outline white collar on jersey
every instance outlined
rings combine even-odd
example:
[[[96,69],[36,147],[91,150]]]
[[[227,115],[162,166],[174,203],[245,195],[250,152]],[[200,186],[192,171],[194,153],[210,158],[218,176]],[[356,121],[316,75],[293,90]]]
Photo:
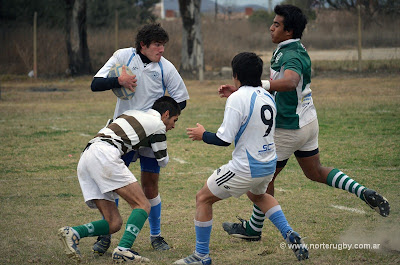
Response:
[[[149,109],[147,112],[147,113],[157,117],[160,117],[161,119],[161,114],[157,111],[153,109]]]
[[[279,49],[283,46],[293,42],[300,41],[300,38],[296,38],[298,39],[289,39],[279,43],[277,46],[277,47],[273,55],[274,56],[275,56]]]

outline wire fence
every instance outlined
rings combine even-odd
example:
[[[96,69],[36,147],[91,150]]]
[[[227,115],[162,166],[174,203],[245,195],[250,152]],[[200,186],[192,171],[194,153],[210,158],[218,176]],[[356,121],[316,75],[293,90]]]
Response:
[[[262,55],[269,54],[276,47],[271,42],[269,34],[269,25],[255,24],[243,18],[237,19],[223,19],[217,20],[212,16],[203,15],[202,20],[202,32],[204,51],[205,71],[217,71],[224,66],[229,66],[232,56],[241,51],[256,51]],[[357,16],[346,12],[325,11],[318,14],[316,20],[310,21],[303,36],[302,41],[310,52],[314,51],[331,50],[349,51],[338,57],[337,53],[327,59],[356,60],[353,55],[353,51],[357,52],[358,41],[357,36]],[[1,25],[0,44],[2,48],[0,54],[0,70],[1,74],[20,75],[26,75],[34,70],[34,47],[33,26],[26,24]],[[37,44],[37,72],[39,77],[59,76],[66,75],[68,63],[64,29],[53,28],[39,23],[36,40]],[[106,28],[91,28],[87,30],[89,52],[93,71],[97,71],[113,53],[117,46],[121,48],[133,46],[137,28],[123,29],[116,27],[114,21]],[[397,25],[400,20],[396,21],[382,19],[381,25],[373,24],[366,28],[362,27],[362,37],[363,59],[367,60],[369,50],[374,54],[380,54],[372,60],[379,60],[398,59],[398,49],[400,45],[400,31]],[[164,54],[179,70],[182,44],[182,23],[180,18],[160,21],[171,37]],[[391,48],[393,49],[376,50],[380,48]],[[269,61],[268,56],[264,61]]]

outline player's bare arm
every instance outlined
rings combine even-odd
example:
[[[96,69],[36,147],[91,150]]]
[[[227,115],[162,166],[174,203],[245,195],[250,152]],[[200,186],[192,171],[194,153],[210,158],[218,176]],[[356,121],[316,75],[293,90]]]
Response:
[[[137,85],[136,81],[137,83],[136,75],[129,75],[126,71],[126,67],[127,66],[123,65],[122,72],[120,76],[118,77],[118,81],[120,85],[131,90],[133,92],[135,92],[135,89]]]
[[[282,92],[295,90],[299,83],[301,78],[299,74],[294,71],[288,69],[284,71],[284,75],[282,79],[274,80],[270,80],[270,87],[269,91],[273,91]]]
[[[234,86],[225,84],[227,85],[221,85],[218,89],[218,93],[221,98],[225,97],[227,98],[233,93],[239,89]]]
[[[201,141],[204,133],[206,131],[202,125],[198,123],[197,123],[195,128],[187,128],[187,133],[190,139],[194,140],[192,141],[198,140],[196,141]]]

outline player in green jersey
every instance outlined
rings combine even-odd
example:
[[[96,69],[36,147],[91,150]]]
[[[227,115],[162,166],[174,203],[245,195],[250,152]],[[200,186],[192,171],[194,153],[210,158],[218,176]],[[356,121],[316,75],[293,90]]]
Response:
[[[338,169],[321,165],[318,144],[318,137],[319,129],[317,115],[313,101],[310,87],[311,81],[311,61],[306,50],[300,41],[303,32],[307,23],[307,19],[299,8],[291,5],[277,5],[274,10],[276,15],[270,28],[271,39],[277,46],[271,59],[270,80],[263,80],[263,87],[275,95],[277,110],[275,141],[278,159],[274,178],[270,183],[266,192],[274,196],[274,180],[285,166],[290,156],[294,154],[305,176],[311,180],[326,184],[333,187],[345,190],[354,194],[383,216],[388,217],[390,210],[390,205],[386,199],[375,191],[361,185]],[[252,216],[249,221],[240,219],[240,223],[224,223],[223,227],[228,234],[235,236],[240,235],[241,239],[255,240],[255,236],[260,240],[265,215],[261,212],[258,206],[254,204]],[[222,85],[219,89],[220,97],[228,97],[237,90],[229,85]]]

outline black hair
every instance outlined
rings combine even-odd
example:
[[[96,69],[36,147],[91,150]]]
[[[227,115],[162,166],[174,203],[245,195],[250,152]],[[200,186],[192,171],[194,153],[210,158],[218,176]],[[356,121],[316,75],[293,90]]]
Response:
[[[172,98],[168,96],[162,96],[162,97],[156,100],[151,108],[157,111],[162,115],[163,114],[168,110],[169,111],[169,115],[170,117],[178,115],[182,114],[181,113],[181,109],[178,103]]]
[[[307,19],[300,8],[297,7],[292,5],[277,5],[274,9],[275,14],[284,17],[284,29],[285,31],[289,31],[293,30],[293,37],[294,39],[301,38],[307,23]]]
[[[153,42],[160,42],[165,44],[169,41],[169,37],[167,32],[163,29],[159,23],[151,23],[153,24],[148,24],[141,27],[137,34],[135,44],[137,51],[141,51],[141,47],[140,43],[142,42],[148,47]]]
[[[263,70],[263,62],[261,58],[254,53],[250,52],[243,52],[238,54],[233,58],[231,63],[233,76],[237,78],[240,82],[242,86],[246,85],[256,87],[261,85],[261,77]]]

